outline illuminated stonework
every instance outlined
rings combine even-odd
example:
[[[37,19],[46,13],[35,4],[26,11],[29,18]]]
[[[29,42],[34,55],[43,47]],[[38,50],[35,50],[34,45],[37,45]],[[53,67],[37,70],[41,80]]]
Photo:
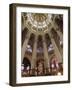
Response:
[[[22,39],[21,37],[22,41],[21,55],[22,65],[21,63],[22,68],[21,72],[22,77],[34,76],[38,76],[53,75],[63,75],[63,15],[57,14],[40,13],[22,13],[22,18],[21,16],[22,23],[21,28],[22,26]]]
[[[38,22],[44,22],[47,18],[48,17],[47,14],[34,13],[32,15],[33,19],[37,21]]]
[[[47,30],[48,25],[49,26],[51,19],[51,14],[46,14],[34,13],[28,13],[27,15],[29,23],[32,25],[32,29],[35,30],[39,31],[43,31]]]

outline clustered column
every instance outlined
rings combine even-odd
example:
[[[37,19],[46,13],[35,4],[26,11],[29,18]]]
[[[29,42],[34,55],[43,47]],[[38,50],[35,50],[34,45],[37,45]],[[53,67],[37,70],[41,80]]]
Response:
[[[51,24],[54,29],[57,33],[61,40],[63,40],[63,36],[61,32],[60,32],[58,27],[56,23],[55,25],[55,20],[54,22],[53,20]]]
[[[43,47],[44,51],[43,49],[44,53],[44,57],[45,63],[45,68],[48,68],[49,66],[49,58],[48,51],[45,40],[44,35],[43,37]]]
[[[55,54],[59,62],[62,62],[62,57],[60,53],[56,44],[50,31],[49,33],[48,33],[52,43],[54,48]]]
[[[31,69],[34,69],[35,67],[36,61],[37,49],[37,36],[35,36],[35,41],[34,42],[32,55],[31,65]]]
[[[29,31],[26,36],[25,40],[21,49],[21,54],[22,56],[21,57],[22,62],[25,54],[25,53],[28,42],[31,34]]]
[[[51,24],[54,29],[57,33],[60,38],[61,41],[63,41],[63,36],[62,31],[61,33],[57,25],[54,20],[53,20]],[[60,52],[63,57],[63,49],[62,51],[60,46],[59,49],[60,47]]]

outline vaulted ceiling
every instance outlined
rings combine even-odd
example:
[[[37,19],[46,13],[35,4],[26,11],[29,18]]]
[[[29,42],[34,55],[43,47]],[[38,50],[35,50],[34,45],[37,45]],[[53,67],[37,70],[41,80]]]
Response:
[[[27,37],[27,34],[30,33],[30,35],[26,51],[26,53],[28,52],[32,53],[34,47],[34,43],[37,42],[37,50],[36,52],[40,54],[41,54],[45,53],[43,51],[43,42],[45,42],[49,55],[51,53],[54,53],[54,49],[55,49],[52,42],[51,38],[53,38],[55,42],[55,43],[57,46],[59,50],[60,53],[61,51],[61,50],[63,47],[63,36],[62,38],[63,34],[63,15],[59,14],[55,14],[41,13],[23,13],[23,11],[21,15],[22,25],[22,46],[24,42]],[[36,38],[37,36],[37,40]]]

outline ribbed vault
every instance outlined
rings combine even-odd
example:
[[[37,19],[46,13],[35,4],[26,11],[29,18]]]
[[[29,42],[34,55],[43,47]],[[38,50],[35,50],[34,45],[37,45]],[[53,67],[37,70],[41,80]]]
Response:
[[[55,59],[55,61],[54,61],[58,66],[58,68],[60,64],[61,65],[60,68],[62,70],[63,59],[62,55],[63,57],[63,15],[49,14],[45,13],[47,14],[37,13],[22,13],[21,17],[22,23],[22,41],[21,56],[22,64],[23,66],[24,59],[25,57],[29,59],[31,67],[30,65],[29,70],[32,70],[32,72],[30,72],[30,73],[35,74],[35,72],[33,73],[33,70],[37,70],[37,64],[38,66],[37,62],[40,61],[38,62],[43,64],[43,67],[42,67],[46,74],[48,74],[49,71],[47,71],[51,68],[52,68],[53,59]],[[40,74],[43,75],[43,74],[44,73]],[[38,73],[36,74],[37,75],[38,75]]]

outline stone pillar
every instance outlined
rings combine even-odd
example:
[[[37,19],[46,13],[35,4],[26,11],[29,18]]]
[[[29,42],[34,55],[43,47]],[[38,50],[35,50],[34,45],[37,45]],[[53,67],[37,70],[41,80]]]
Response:
[[[22,26],[22,30],[24,30],[25,26],[26,27],[30,29],[32,28],[29,27],[28,20],[25,19],[24,15],[22,15],[23,19],[23,22],[21,28]]]
[[[48,51],[45,40],[44,35],[43,38],[43,46],[44,56],[45,64],[45,68],[48,68],[49,66],[49,60]]]
[[[56,30],[57,33],[60,38],[60,40],[64,41],[63,40],[63,36],[62,33],[58,30]]]
[[[61,55],[55,42],[52,35],[51,36],[51,32],[48,33],[50,38],[53,45],[55,54],[59,62],[62,62],[62,56]]]
[[[22,30],[24,30],[26,21],[25,20],[24,15],[22,15],[23,19],[23,22],[21,28],[22,26]]]
[[[64,41],[63,40],[63,36],[62,32],[60,32],[58,27],[55,23],[54,21],[50,24],[52,24],[52,26],[57,33],[60,38],[60,40]],[[62,56],[63,56],[63,50],[61,50],[61,48],[59,44],[59,47],[60,49],[59,49]]]
[[[34,42],[32,55],[31,65],[31,69],[35,68],[36,61],[37,49],[37,36],[35,36],[35,41]]]
[[[29,31],[26,36],[25,40],[21,49],[21,59],[23,62],[23,60],[25,53],[28,42],[31,34]]]
[[[61,40],[63,40],[63,36],[62,32],[59,31],[59,29],[54,20],[51,22],[51,24],[52,26],[57,33]]]
[[[56,30],[57,33],[60,38],[60,41],[61,39],[63,43],[63,37],[62,33],[58,30]],[[58,42],[59,49],[62,56],[63,56],[63,49],[61,49],[61,47],[59,43]]]

